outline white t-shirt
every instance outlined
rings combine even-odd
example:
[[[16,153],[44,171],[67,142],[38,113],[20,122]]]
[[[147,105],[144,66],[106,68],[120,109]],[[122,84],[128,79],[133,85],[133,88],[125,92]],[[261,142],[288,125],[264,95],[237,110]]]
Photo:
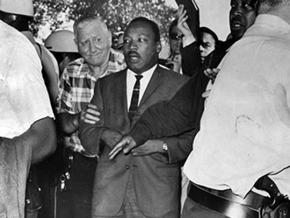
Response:
[[[22,34],[12,27],[0,20],[0,91],[0,100],[1,104],[0,111],[0,137],[12,138],[21,134],[28,130],[32,124],[36,121],[46,117],[54,117],[45,85],[42,77],[41,68],[41,63],[35,49],[29,40]]]

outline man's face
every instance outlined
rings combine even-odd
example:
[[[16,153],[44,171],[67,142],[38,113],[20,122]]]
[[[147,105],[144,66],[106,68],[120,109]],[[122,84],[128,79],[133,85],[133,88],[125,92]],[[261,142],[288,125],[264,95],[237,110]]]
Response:
[[[104,65],[108,58],[110,52],[111,44],[111,35],[101,22],[97,20],[91,20],[93,21],[88,21],[80,23],[77,28],[76,44],[77,44],[80,55],[83,57],[88,64],[94,67]]]
[[[124,38],[123,50],[126,62],[129,69],[138,74],[140,74],[157,64],[158,59],[158,55],[161,49],[160,41],[156,42],[154,33],[150,25],[145,22],[136,22],[131,24],[130,24],[125,33]]]
[[[231,34],[234,39],[238,39],[242,37],[245,31],[254,23],[256,16],[256,14],[257,0],[231,0],[230,20],[230,24]]]
[[[200,47],[199,47],[202,60],[204,60],[206,56],[208,56],[215,48],[216,43],[215,40],[211,34],[204,32],[202,34],[201,43]]]

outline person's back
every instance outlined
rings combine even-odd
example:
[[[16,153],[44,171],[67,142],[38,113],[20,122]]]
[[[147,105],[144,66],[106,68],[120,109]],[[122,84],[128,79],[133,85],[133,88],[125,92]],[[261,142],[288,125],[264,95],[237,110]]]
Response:
[[[47,154],[52,152],[55,145],[54,131],[52,121],[46,116],[54,117],[49,103],[49,99],[41,75],[41,65],[35,49],[25,36],[12,27],[6,24],[0,20],[0,36],[1,40],[0,51],[0,56],[1,68],[0,72],[1,84],[0,88],[1,108],[1,122],[0,126],[1,152],[1,163],[0,165],[1,179],[0,185],[1,189],[1,215],[9,217],[24,217],[24,203],[26,179],[31,162],[35,162],[40,160]],[[38,139],[42,140],[46,138],[45,148],[38,144]],[[46,134],[42,131],[46,129]]]
[[[200,153],[196,151],[188,160],[192,163],[186,167],[193,180],[200,184],[205,179],[199,179],[193,175],[205,170],[216,177],[210,179],[218,184],[231,184],[231,188],[234,192],[244,196],[255,181],[267,172],[277,172],[287,150],[282,144],[289,137],[286,133],[289,125],[285,112],[286,108],[282,105],[281,92],[288,90],[290,80],[288,73],[290,52],[289,39],[290,27],[286,22],[275,16],[269,15],[259,15],[253,27],[248,30],[243,38],[233,46],[221,65],[221,70],[210,95],[208,99],[201,123],[201,130],[195,140],[195,146],[200,147],[199,151],[212,157],[207,160],[208,164],[202,165]],[[218,167],[210,164],[208,160],[216,161],[220,156],[227,157],[227,162],[221,162]],[[286,184],[281,186],[281,190],[289,195],[290,191]],[[215,186],[211,184],[212,188],[221,189],[225,186]],[[289,174],[285,168],[282,178]],[[199,170],[191,166],[199,164]],[[224,123],[223,131],[218,131]],[[283,184],[281,178],[277,184]],[[205,124],[210,120],[210,125]],[[254,162],[256,167],[251,167]],[[236,159],[238,155],[240,162]],[[238,174],[235,169],[239,169]],[[275,178],[280,176],[276,174]]]

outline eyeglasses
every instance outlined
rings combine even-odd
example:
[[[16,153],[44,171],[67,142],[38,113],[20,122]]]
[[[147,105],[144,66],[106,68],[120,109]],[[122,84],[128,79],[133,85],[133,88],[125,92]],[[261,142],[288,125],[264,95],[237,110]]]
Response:
[[[183,38],[185,36],[182,34],[174,33],[170,33],[169,37],[171,38],[169,39],[178,40],[179,40]]]

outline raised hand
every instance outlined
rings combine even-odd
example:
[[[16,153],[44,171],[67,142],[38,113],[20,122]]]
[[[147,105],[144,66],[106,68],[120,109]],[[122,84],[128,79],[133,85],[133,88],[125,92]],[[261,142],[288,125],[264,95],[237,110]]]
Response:
[[[184,35],[183,40],[183,45],[184,47],[196,41],[196,39],[192,33],[186,21],[187,21],[188,18],[186,10],[184,10],[184,6],[183,5],[179,5],[178,11],[177,14],[178,18],[177,27],[182,33]]]

